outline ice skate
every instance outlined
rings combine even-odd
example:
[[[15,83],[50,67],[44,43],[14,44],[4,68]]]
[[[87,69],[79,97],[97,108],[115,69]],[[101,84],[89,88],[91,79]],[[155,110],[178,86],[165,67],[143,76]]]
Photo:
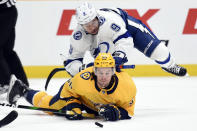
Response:
[[[186,76],[187,75],[187,71],[186,68],[180,66],[176,64],[175,65],[169,68],[162,67],[162,69],[169,73],[173,74],[177,76]]]
[[[24,96],[25,90],[26,92],[27,87],[24,83],[16,78],[15,75],[12,75],[11,78],[9,86],[10,86],[7,94],[7,101],[11,104],[15,104],[20,97]]]

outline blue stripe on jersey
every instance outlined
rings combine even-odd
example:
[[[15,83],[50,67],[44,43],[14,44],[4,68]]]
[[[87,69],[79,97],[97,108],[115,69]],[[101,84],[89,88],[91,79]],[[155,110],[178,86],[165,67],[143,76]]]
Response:
[[[159,45],[160,41],[148,27],[139,20],[131,16],[128,16],[128,23],[127,28],[129,32],[133,38],[134,47],[136,48],[148,57],[150,57],[155,48]]]
[[[29,103],[33,105],[33,99],[36,93],[40,92],[39,91],[33,90],[29,90],[25,96],[25,98]]]
[[[108,8],[103,8],[99,10],[103,11],[107,11],[105,12],[111,11],[121,16],[124,21],[126,24],[127,25],[128,21],[127,23],[127,18],[128,14],[126,12],[119,8],[116,8],[120,11],[119,12],[116,10],[115,10]]]
[[[128,15],[125,11],[119,8],[116,8],[120,11],[109,9],[104,9],[104,11],[113,11],[115,13],[120,15],[125,23],[126,24],[126,28],[128,31],[127,35],[125,34],[124,34],[121,36],[120,36],[113,41],[114,44],[119,40],[122,38],[127,38],[128,36],[127,37],[128,33],[130,38],[131,36],[133,39],[134,47],[136,48],[148,57],[150,57],[155,48],[159,45],[160,41],[148,27],[144,24],[140,20]]]
[[[125,38],[132,37],[128,31],[126,32],[124,33],[126,34],[123,34],[117,37],[113,42],[114,44],[119,40],[123,38]]]
[[[107,49],[105,53],[108,53],[109,49],[109,43],[107,42],[103,42],[98,45],[100,45],[102,45],[102,44],[107,46]],[[100,46],[99,47],[99,54],[101,49],[100,48]],[[97,55],[98,55],[98,54],[97,53]]]
[[[169,62],[171,57],[170,52],[169,55],[167,59],[161,62],[162,61],[155,61],[156,63],[161,64],[165,64]]]
[[[118,12],[115,10],[107,8],[104,8],[99,10],[106,11],[112,11],[117,14],[121,16],[126,25],[128,25],[128,21],[127,20],[128,14],[126,12],[119,8],[116,8],[120,11]],[[126,38],[131,37],[130,33],[127,31],[126,33],[119,36],[113,41],[114,44],[119,40],[123,38]]]
[[[62,108],[61,110],[72,110],[74,108],[80,108],[81,110],[81,104],[77,103],[71,103],[67,105]]]
[[[56,102],[61,99],[60,96],[60,95],[65,83],[61,86],[61,87],[56,95],[54,96],[53,97],[49,103],[49,107],[50,106]]]

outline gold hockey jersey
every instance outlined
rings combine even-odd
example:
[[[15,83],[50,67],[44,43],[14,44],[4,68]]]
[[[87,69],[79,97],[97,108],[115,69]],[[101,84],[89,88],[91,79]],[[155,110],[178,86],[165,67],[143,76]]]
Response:
[[[113,77],[113,83],[110,83],[110,88],[106,89],[99,88],[96,83],[96,79],[94,78],[93,71],[93,67],[91,67],[84,70],[76,75],[65,83],[62,90],[60,94],[60,98],[62,99],[66,98],[77,98],[77,100],[72,101],[68,102],[69,104],[73,102],[81,103],[93,110],[98,111],[99,107],[103,105],[104,104],[112,104],[122,108],[128,111],[129,115],[132,116],[134,115],[135,100],[136,92],[136,87],[131,77],[125,72],[120,72],[119,74],[117,71]]]

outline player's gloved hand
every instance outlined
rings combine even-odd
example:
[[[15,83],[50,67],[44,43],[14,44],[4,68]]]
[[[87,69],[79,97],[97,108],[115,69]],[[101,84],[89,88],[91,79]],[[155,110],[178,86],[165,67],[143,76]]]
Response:
[[[86,64],[81,64],[83,65],[79,68],[79,72],[85,69],[94,65],[94,63],[93,62]]]
[[[116,70],[117,72],[121,72],[120,67],[120,65],[122,65],[127,62],[128,62],[128,60],[125,53],[121,51],[117,51],[112,54],[112,55],[115,61],[116,66]]]
[[[121,117],[120,112],[118,108],[119,107],[117,107],[114,105],[106,105],[102,107],[101,107],[99,111],[99,115],[103,117],[106,121],[115,121],[120,119]]]
[[[67,112],[66,113],[65,117],[70,120],[82,120],[83,118],[82,113],[80,108],[74,108],[70,110],[65,111]]]
[[[115,59],[116,69],[117,72],[121,72],[120,65],[122,65],[127,62],[128,62],[128,61],[127,57],[122,58],[120,57],[112,57]]]

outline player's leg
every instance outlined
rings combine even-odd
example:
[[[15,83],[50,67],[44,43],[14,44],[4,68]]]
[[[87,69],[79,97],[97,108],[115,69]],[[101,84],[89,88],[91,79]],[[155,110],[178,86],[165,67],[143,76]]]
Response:
[[[11,74],[15,74],[17,78],[21,80],[27,85],[29,85],[27,78],[25,73],[21,62],[17,54],[13,49],[14,49],[15,41],[15,26],[17,18],[17,11],[15,7],[11,7],[10,11],[9,9],[9,14],[11,18],[9,18],[8,28],[7,29],[9,32],[8,36],[8,40],[6,41],[6,45],[4,47],[4,53],[3,51],[7,64],[8,62],[8,66],[10,70]]]
[[[141,24],[141,28],[137,30],[137,32],[134,39],[134,47],[135,47],[145,55],[150,58],[156,61],[162,68],[164,70],[175,75],[180,76],[184,76],[187,74],[187,70],[183,67],[180,66],[176,64],[169,51],[167,47],[163,44],[160,41],[148,27],[142,23]]]
[[[6,50],[8,51],[3,55],[6,57],[6,60],[8,64],[8,66],[10,70],[11,74],[15,74],[17,78],[21,80],[28,86],[29,86],[29,83],[25,72],[21,62],[17,54],[14,50],[9,50],[11,51]]]
[[[3,54],[3,50],[1,48],[0,50],[0,95],[6,93],[8,90],[10,78],[11,73],[8,67],[8,65],[5,59]]]
[[[9,87],[10,73],[9,69],[7,68],[7,64],[4,59],[4,57],[3,59],[0,52],[0,95],[6,93],[7,92]]]
[[[7,90],[7,88],[9,84],[11,72],[9,68],[8,64],[4,55],[5,49],[6,45],[7,47],[7,42],[9,38],[10,31],[12,23],[11,20],[12,15],[10,16],[9,16],[10,14],[8,10],[6,9],[0,9],[0,20],[1,18],[0,23],[0,94],[2,94],[6,92]]]
[[[187,70],[183,67],[180,66],[176,64],[168,49],[164,44],[165,43],[160,43],[154,50],[151,55],[150,58],[154,60],[155,60],[155,62],[159,64],[162,68],[164,70],[175,75],[180,76],[185,76],[187,74]]]
[[[60,100],[60,94],[63,86],[62,86],[57,94],[58,95],[53,96],[49,95],[45,92],[43,91],[35,90],[31,89],[20,80],[15,77],[15,75],[13,75],[11,76],[10,87],[7,96],[7,101],[12,104],[17,102],[20,97],[24,97],[29,103],[37,107],[49,108],[56,109],[62,109],[65,105],[66,107],[66,101],[64,100]]]

